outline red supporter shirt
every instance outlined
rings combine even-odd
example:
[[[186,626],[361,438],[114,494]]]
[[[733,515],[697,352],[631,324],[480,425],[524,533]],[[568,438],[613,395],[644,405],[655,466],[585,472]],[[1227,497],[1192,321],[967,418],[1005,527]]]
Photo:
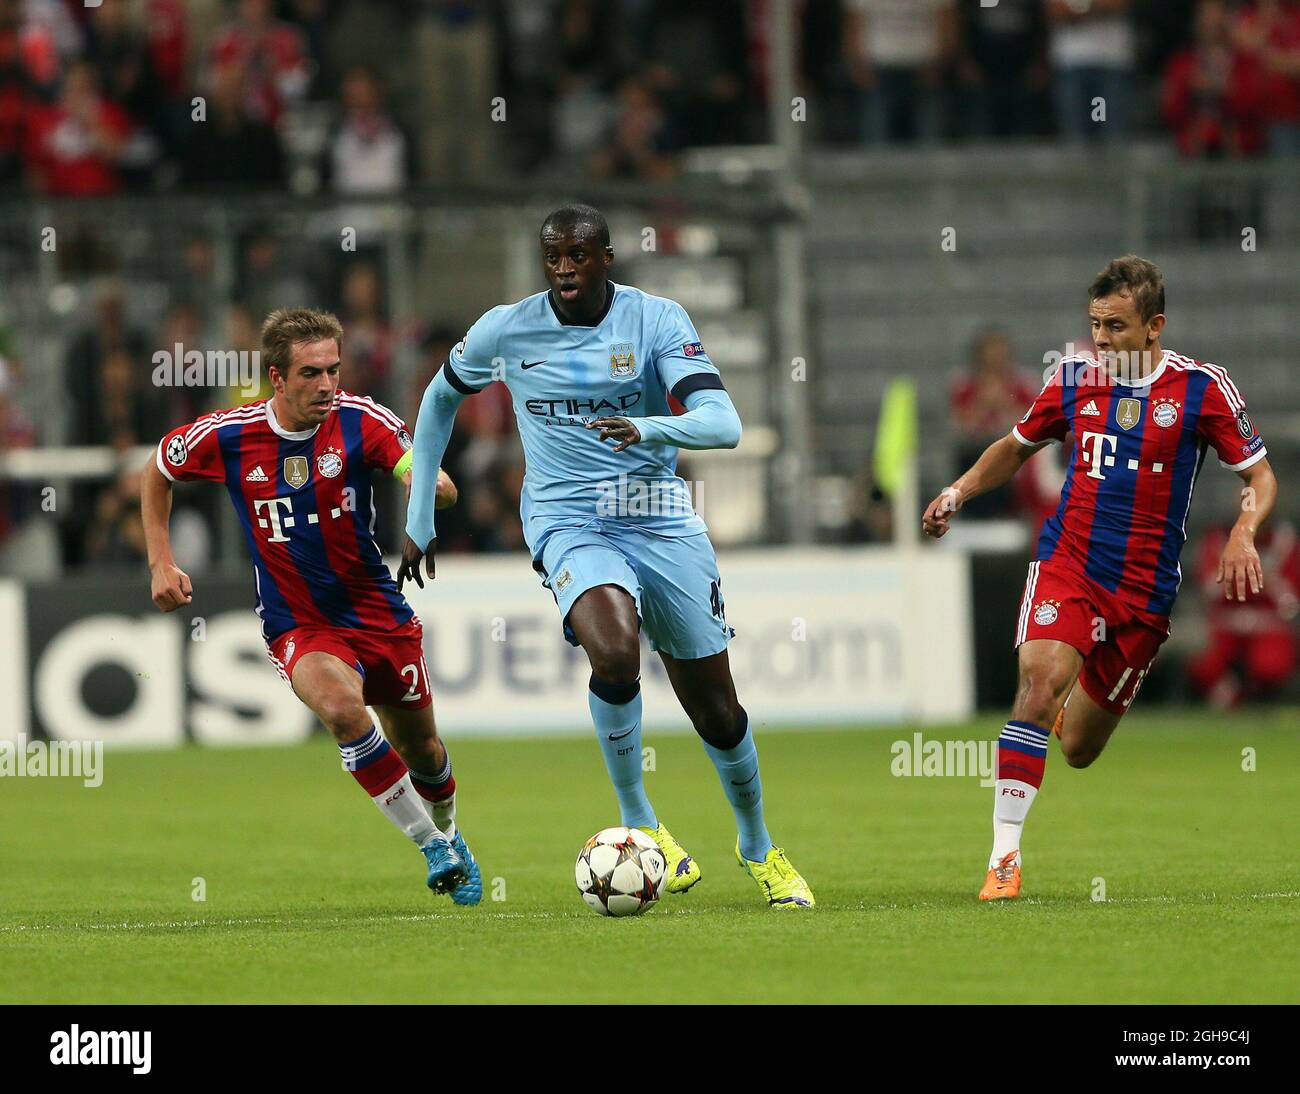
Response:
[[[1005,428],[1005,410],[1009,408],[1020,411],[1031,404],[1035,395],[1035,384],[1017,371],[1009,373],[1001,379],[1002,397],[1002,406],[997,408],[981,406],[981,382],[975,373],[962,374],[953,384],[950,395],[951,408],[965,426],[980,435],[1000,435]],[[976,406],[980,407],[980,415],[969,421],[975,413]]]
[[[56,104],[33,109],[28,120],[27,145],[28,163],[41,180],[43,191],[51,195],[83,197],[109,195],[119,191],[121,183],[116,167],[104,158],[95,147],[92,134],[62,106]],[[131,132],[128,116],[111,101],[101,100],[97,108],[98,122],[119,138],[125,138]]]
[[[309,80],[305,42],[302,33],[290,23],[276,23],[256,33],[241,23],[233,23],[216,31],[209,48],[209,60],[213,68],[235,63],[243,73],[247,90],[247,106],[255,119],[274,126],[278,123],[286,98],[295,96],[305,88]]]
[[[1295,124],[1300,122],[1300,76],[1271,71],[1265,71],[1258,74],[1264,85],[1264,107],[1268,121]],[[1266,33],[1269,47],[1288,55],[1293,60],[1300,55],[1300,3],[1292,1],[1281,3]],[[1237,17],[1244,28],[1253,31],[1262,19],[1258,8],[1248,8]],[[1252,58],[1257,67],[1260,63],[1259,58]]]
[[[1207,59],[1197,50],[1189,49],[1176,54],[1166,71],[1161,92],[1161,110],[1167,123],[1174,129],[1180,152],[1187,157],[1220,152],[1234,156],[1254,156],[1266,151],[1267,139],[1263,124],[1265,115],[1267,91],[1265,82],[1255,63],[1246,54],[1234,53],[1222,95],[1207,102],[1197,92],[1195,85],[1198,71]]]

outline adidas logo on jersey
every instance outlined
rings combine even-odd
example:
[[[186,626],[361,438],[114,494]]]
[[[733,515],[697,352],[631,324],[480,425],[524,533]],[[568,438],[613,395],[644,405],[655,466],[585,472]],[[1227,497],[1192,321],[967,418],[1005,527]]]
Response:
[[[269,481],[268,476],[260,465],[256,465],[246,476],[245,481],[250,482],[265,482]]]
[[[1089,400],[1088,402],[1080,412],[1080,416],[1102,416],[1096,404],[1095,400]]]

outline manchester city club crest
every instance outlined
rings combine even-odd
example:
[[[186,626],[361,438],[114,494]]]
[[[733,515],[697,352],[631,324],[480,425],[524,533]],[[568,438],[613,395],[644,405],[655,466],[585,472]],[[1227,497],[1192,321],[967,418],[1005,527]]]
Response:
[[[284,478],[287,484],[296,489],[301,487],[308,481],[310,472],[307,458],[303,456],[292,456],[286,458],[284,462]]]
[[[612,379],[624,379],[634,377],[636,373],[636,363],[633,343],[629,342],[610,344],[610,375]]]
[[[1156,402],[1153,408],[1153,419],[1157,425],[1163,428],[1171,427],[1177,422],[1179,410],[1181,403],[1171,399],[1161,399]]]
[[[1131,429],[1139,423],[1141,416],[1141,403],[1137,398],[1125,398],[1119,399],[1116,408],[1116,424],[1126,431]]]

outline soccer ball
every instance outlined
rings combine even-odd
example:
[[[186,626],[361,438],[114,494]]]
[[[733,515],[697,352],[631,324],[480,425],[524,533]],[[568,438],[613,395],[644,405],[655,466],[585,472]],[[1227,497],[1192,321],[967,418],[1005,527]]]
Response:
[[[640,914],[658,900],[666,874],[666,864],[662,851],[651,837],[635,829],[617,826],[603,829],[585,843],[577,859],[575,870],[577,887],[585,903],[598,914],[617,917]]]

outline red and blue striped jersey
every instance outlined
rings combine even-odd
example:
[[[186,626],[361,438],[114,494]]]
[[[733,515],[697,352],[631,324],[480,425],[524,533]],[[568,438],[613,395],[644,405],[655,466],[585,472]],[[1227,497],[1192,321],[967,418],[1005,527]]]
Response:
[[[389,632],[414,619],[414,613],[400,593],[373,537],[375,517],[371,480],[373,468],[391,472],[411,446],[411,437],[399,416],[368,398],[338,391],[328,418],[310,430],[286,431],[275,418],[271,399],[205,415],[166,434],[155,453],[158,467],[169,480],[224,481],[242,525],[254,565],[257,606],[264,638],[268,640],[303,624]]]
[[[1063,361],[1012,433],[1027,446],[1073,436],[1073,447],[1058,510],[1044,522],[1035,557],[1066,562],[1137,609],[1165,616],[1171,612],[1181,579],[1179,557],[1186,538],[1186,522],[1194,486],[1208,449],[1213,446],[1222,465],[1239,472],[1265,457],[1265,445],[1247,414],[1244,399],[1224,368],[1167,351],[1144,380],[1122,384],[1092,358],[1070,358]]]

